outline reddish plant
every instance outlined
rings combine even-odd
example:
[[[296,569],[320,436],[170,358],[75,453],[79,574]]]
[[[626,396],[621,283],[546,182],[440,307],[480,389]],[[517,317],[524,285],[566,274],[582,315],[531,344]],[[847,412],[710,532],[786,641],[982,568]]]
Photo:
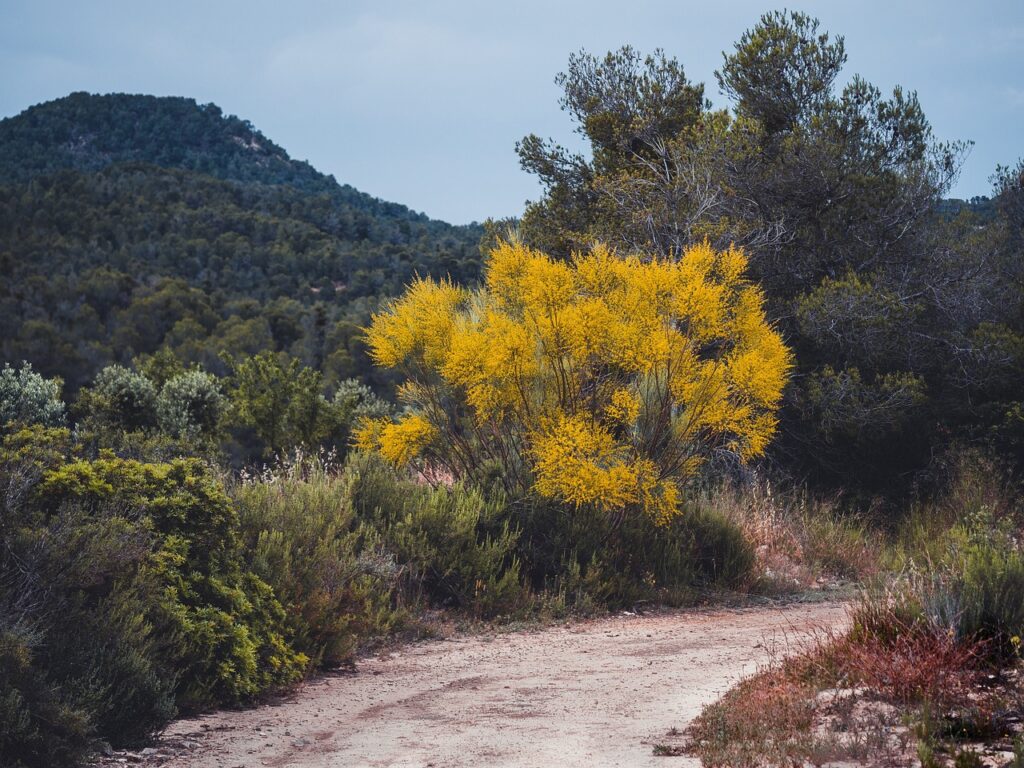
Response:
[[[894,702],[908,704],[926,702],[942,708],[956,706],[965,702],[971,690],[975,689],[983,675],[986,644],[981,641],[960,641],[950,632],[923,622],[909,623],[900,622],[902,626],[894,627],[897,631],[881,635],[867,632],[859,638],[847,640],[836,655],[851,681],[864,686]]]

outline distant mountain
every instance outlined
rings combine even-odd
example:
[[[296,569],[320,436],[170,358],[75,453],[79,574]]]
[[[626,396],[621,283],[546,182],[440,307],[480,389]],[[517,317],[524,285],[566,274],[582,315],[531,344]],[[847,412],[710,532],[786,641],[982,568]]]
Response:
[[[426,223],[431,221],[424,215],[413,212],[405,206],[376,199],[315,170],[309,163],[290,158],[286,151],[259,132],[249,121],[227,115],[216,104],[199,104],[191,98],[120,94],[96,95],[78,92],[60,99],[33,106],[18,115],[0,121],[0,183],[20,182],[61,170],[95,171],[120,162],[144,162],[162,167],[193,171],[233,182],[285,185],[310,194],[323,194],[372,214]]]
[[[453,226],[360,192],[294,159],[246,121],[186,98],[74,93],[0,122],[0,362],[29,361],[44,372],[63,376],[73,389],[83,384],[103,365],[169,347],[184,361],[222,367],[220,353],[245,354],[268,348],[286,351],[323,370],[329,381],[349,375],[372,376],[357,331],[380,300],[397,293],[416,275],[444,276],[468,284],[478,279],[480,226]]]

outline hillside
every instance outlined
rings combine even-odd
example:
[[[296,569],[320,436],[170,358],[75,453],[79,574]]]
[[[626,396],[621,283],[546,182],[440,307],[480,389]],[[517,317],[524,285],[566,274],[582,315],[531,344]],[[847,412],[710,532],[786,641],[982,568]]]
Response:
[[[190,98],[124,94],[96,95],[77,91],[66,97],[31,107],[17,116],[0,121],[0,182],[24,181],[61,170],[95,171],[115,163],[134,161],[197,172],[233,182],[285,185],[312,194],[323,194],[358,209],[389,218],[413,221],[443,229],[450,227],[442,222],[434,222],[402,205],[380,201],[315,170],[310,164],[290,158],[286,151],[264,136],[250,122],[224,113],[216,104],[199,104]]]
[[[75,390],[103,366],[170,345],[183,360],[217,368],[220,353],[250,353],[267,347],[288,351],[334,378],[369,372],[359,349],[357,328],[381,298],[395,294],[417,274],[447,275],[468,283],[478,278],[480,228],[434,221],[399,204],[377,200],[296,161],[247,122],[189,99],[75,93],[0,122],[0,342],[0,358],[7,362],[28,361],[49,375],[59,375]]]

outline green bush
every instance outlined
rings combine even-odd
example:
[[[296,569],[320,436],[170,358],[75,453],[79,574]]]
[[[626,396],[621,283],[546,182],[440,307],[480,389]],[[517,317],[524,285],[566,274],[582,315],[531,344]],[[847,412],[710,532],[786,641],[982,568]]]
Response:
[[[290,643],[318,666],[331,667],[350,660],[354,651],[366,638],[385,634],[402,621],[402,612],[393,608],[391,598],[399,571],[392,556],[383,551],[377,534],[358,521],[351,502],[351,477],[334,471],[323,459],[308,459],[298,467],[276,469],[272,475],[240,482],[233,487],[248,561],[254,572],[270,584],[286,610]]]
[[[1004,660],[1018,651],[1015,639],[1024,635],[1024,524],[1018,490],[995,463],[981,455],[969,452],[954,456],[950,466],[950,482],[943,495],[931,503],[919,505],[901,532],[901,562],[911,570],[914,595],[923,612],[954,632],[960,640],[978,639],[985,641],[994,658]]]
[[[38,639],[23,631],[0,628],[0,764],[12,768],[30,768],[75,764],[88,746],[91,727],[89,715],[62,696],[36,657]]]
[[[2,473],[7,491],[3,499],[0,550],[0,635],[4,635],[6,658],[21,665],[9,679],[17,693],[5,692],[5,698],[17,700],[29,727],[8,734],[10,752],[21,754],[26,765],[58,765],[67,760],[45,760],[41,754],[71,754],[81,749],[90,737],[100,734],[116,743],[136,743],[148,737],[174,714],[174,670],[158,656],[147,608],[156,609],[162,596],[159,582],[149,577],[147,566],[155,543],[151,531],[120,509],[107,505],[86,506],[71,499],[62,499],[57,508],[46,508],[33,499],[45,467],[25,461],[4,464]]]
[[[449,489],[416,489],[399,509],[393,511],[382,532],[387,546],[407,569],[412,582],[422,585],[432,603],[466,609],[483,618],[516,612],[524,603],[526,597],[520,584],[520,564],[514,553],[518,532],[511,529],[507,520],[502,520],[504,501],[489,501],[477,490],[456,486]]]
[[[26,362],[18,371],[12,368],[6,362],[0,372],[0,429],[11,423],[26,425],[37,424],[48,427],[58,427],[64,424],[65,416],[65,406],[61,398],[62,382],[58,379],[47,379],[32,370],[32,366]]]
[[[222,702],[239,702],[275,685],[291,682],[301,676],[306,660],[290,651],[280,631],[284,613],[268,585],[243,569],[239,545],[237,515],[221,485],[198,459],[179,459],[166,464],[145,464],[130,460],[104,458],[69,463],[45,474],[37,492],[39,499],[51,506],[75,500],[87,506],[108,504],[139,516],[142,525],[153,530],[156,542],[151,563],[165,595],[154,617],[163,634],[172,639],[164,651],[178,675],[177,696],[179,705],[190,709]]]
[[[681,520],[678,533],[680,544],[690,541],[689,556],[694,572],[693,578],[697,583],[731,589],[740,589],[748,585],[752,579],[755,557],[752,545],[745,537],[741,529],[721,514],[708,510],[695,509]]]
[[[962,584],[960,593],[961,613],[959,621],[960,631],[963,635],[990,638],[996,641],[1004,654],[1013,653],[1016,644],[1012,640],[1024,636],[1024,555],[1018,550],[987,542],[974,545],[965,555]]]
[[[216,378],[200,370],[192,370],[174,376],[162,386],[155,402],[156,416],[160,430],[171,437],[190,440],[203,439],[209,440],[216,436],[226,409],[227,401]]]
[[[993,657],[1007,659],[1019,652],[1019,638],[1024,636],[1024,554],[1010,532],[989,522],[972,529],[958,527],[948,535],[950,551],[935,573],[921,580],[921,602],[927,612],[955,631],[957,638],[986,640]]]
[[[92,738],[102,737],[116,744],[139,743],[165,724],[178,708],[190,709],[247,700],[265,690],[300,678],[307,660],[286,644],[284,612],[269,586],[245,567],[240,546],[237,517],[219,481],[196,459],[154,465],[106,456],[90,461],[72,459],[64,450],[69,442],[66,431],[37,428],[10,434],[0,451],[0,632],[3,641],[0,663],[9,671],[0,683],[0,704],[13,727],[4,730],[4,760],[39,766],[68,764]]]
[[[645,516],[630,517],[617,526],[612,519],[578,514],[572,509],[531,498],[514,506],[516,523],[523,531],[517,551],[527,567],[527,578],[535,589],[551,592],[572,607],[588,611],[595,606],[621,607],[647,600],[679,605],[691,601],[696,589],[742,589],[751,582],[755,559],[753,549],[737,526],[717,511],[700,507],[689,508],[666,526],[658,526]]]
[[[90,390],[80,396],[80,402],[87,407],[87,415],[101,425],[124,430],[128,432],[149,430],[156,426],[156,405],[157,391],[153,382],[143,375],[120,365],[111,365],[101,370],[97,375]]]
[[[371,419],[389,417],[393,414],[395,407],[375,394],[370,388],[355,379],[345,379],[338,383],[333,399],[333,404],[337,411],[338,421],[337,444],[344,446],[348,444],[353,426],[366,417]]]
[[[460,486],[436,489],[401,478],[374,456],[355,455],[348,470],[352,501],[359,518],[379,532],[383,546],[401,565],[403,598],[413,603],[423,597],[431,604],[455,607],[484,618],[517,613],[528,604],[528,594],[521,584],[520,563],[515,551],[519,534],[507,518],[504,499],[487,499],[481,491]]]

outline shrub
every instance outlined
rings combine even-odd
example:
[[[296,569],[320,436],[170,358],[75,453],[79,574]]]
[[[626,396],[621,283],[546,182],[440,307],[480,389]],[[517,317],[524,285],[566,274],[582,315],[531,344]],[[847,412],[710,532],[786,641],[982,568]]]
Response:
[[[977,639],[988,641],[990,653],[1002,661],[1015,655],[1020,636],[1024,636],[1024,554],[1006,532],[987,527],[971,532],[953,530],[946,539],[960,542],[952,546],[944,561],[937,564],[934,572],[916,579],[918,598],[924,611],[938,620],[962,641]]]
[[[62,385],[60,379],[47,379],[32,370],[32,366],[26,362],[18,371],[12,368],[6,362],[0,372],[0,429],[14,422],[24,425],[38,424],[47,427],[58,427],[64,424],[65,416],[65,406],[60,396]]]
[[[97,375],[90,390],[80,396],[79,408],[85,411],[85,415],[99,426],[119,429],[128,432],[148,430],[156,426],[156,405],[157,391],[154,383],[141,374],[119,365],[111,365],[101,370]]]
[[[0,612],[1,664],[12,671],[0,684],[0,704],[17,727],[5,733],[5,749],[27,765],[67,764],[89,739],[100,736],[116,744],[137,744],[162,726],[178,707],[191,708],[243,701],[273,686],[289,683],[301,676],[306,659],[289,648],[284,637],[284,614],[269,586],[244,567],[239,547],[237,518],[222,488],[206,467],[194,459],[155,464],[105,457],[90,461],[72,459],[62,449],[68,434],[36,427],[9,435],[0,452]]]
[[[383,547],[394,556],[403,569],[402,585],[405,599],[415,601],[422,595],[432,604],[453,606],[483,618],[516,612],[527,603],[527,595],[520,583],[520,565],[515,549],[519,533],[509,523],[503,498],[487,499],[480,491],[461,486],[433,488],[403,479],[373,456],[356,454],[349,468],[350,496],[361,519],[380,532]]]
[[[351,475],[338,473],[328,460],[314,457],[290,466],[280,465],[269,474],[246,480],[232,488],[239,510],[242,536],[248,560],[254,572],[272,586],[288,617],[289,639],[295,649],[307,655],[316,666],[331,667],[350,660],[355,649],[368,638],[386,633],[401,621],[401,612],[392,609],[391,598],[400,571],[392,556],[383,550],[377,533],[360,523],[352,507]]]
[[[819,747],[811,731],[815,712],[813,687],[790,674],[784,669],[772,669],[741,682],[718,701],[705,708],[688,728],[692,753],[699,757],[702,765],[717,768],[730,768],[734,766],[773,766],[804,765]]]
[[[526,597],[520,584],[520,564],[514,553],[518,534],[503,517],[504,501],[487,501],[478,490],[455,486],[451,488],[422,490],[400,508],[390,512],[392,516],[382,531],[386,544],[409,570],[410,579],[422,586],[432,603],[459,607],[483,618],[516,612],[524,603]]]
[[[904,605],[883,603],[871,609],[871,617],[853,615],[856,629],[848,642],[841,643],[835,652],[841,667],[850,682],[865,686],[876,694],[905,705],[922,704],[933,705],[944,711],[964,702],[980,678],[986,650],[984,643],[960,639],[935,622],[913,615],[913,609]]]
[[[742,530],[727,518],[713,511],[696,508],[681,521],[680,528],[690,541],[689,559],[693,563],[697,582],[724,588],[741,588],[747,586],[754,577],[755,554],[752,546]]]
[[[132,559],[120,563],[92,589],[102,587],[109,592],[101,597],[70,594],[62,601],[65,617],[57,618],[48,633],[45,657],[49,679],[59,681],[63,696],[89,715],[91,735],[100,735],[116,744],[135,745],[143,743],[166,724],[177,712],[175,690],[177,674],[172,661],[161,654],[153,610],[160,599],[160,584],[144,577],[146,550],[137,545]],[[112,535],[102,528],[114,529],[117,543],[124,545],[123,532],[114,520],[104,526],[98,526],[97,536]],[[93,552],[82,565],[94,572],[96,555],[109,554]],[[124,584],[113,583],[118,579],[131,580]]]
[[[1002,466],[983,454],[973,451],[953,452],[940,467],[943,482],[933,496],[915,504],[896,530],[896,545],[892,564],[895,570],[930,568],[948,560],[952,547],[962,547],[969,528],[986,527],[992,523],[1019,528],[1022,522],[1018,489],[1008,478]]]
[[[960,636],[965,637],[979,637],[993,640],[1008,658],[1016,651],[1014,639],[1024,636],[1024,555],[1017,549],[1010,549],[990,541],[974,544],[964,555],[963,573],[959,597],[961,612],[958,620]]]
[[[910,572],[913,598],[925,613],[941,623],[962,641],[984,640],[996,661],[1004,661],[1015,653],[1014,638],[1024,635],[1024,552],[1017,490],[992,462],[976,454],[962,454],[953,461],[951,483],[945,495],[937,501],[918,510],[903,533],[903,560]],[[928,522],[929,513],[938,522]]]
[[[177,375],[167,381],[161,389],[156,401],[156,416],[161,431],[174,438],[190,440],[202,439],[209,440],[216,435],[226,408],[226,400],[216,378],[202,371],[192,370]]]
[[[165,464],[145,464],[128,459],[102,459],[69,463],[45,474],[36,495],[49,508],[72,500],[89,507],[108,504],[138,516],[143,525],[152,529],[157,538],[151,565],[165,595],[151,617],[162,635],[170,640],[161,652],[178,675],[176,692],[179,706],[194,708],[221,702],[239,702],[276,685],[292,682],[301,675],[306,659],[291,652],[280,631],[284,613],[268,585],[242,567],[238,541],[237,516],[221,486],[200,461],[185,458]]]
[[[394,406],[376,395],[370,388],[355,379],[347,379],[339,382],[332,401],[339,411],[339,421],[344,427],[346,431],[363,419],[376,419],[390,416],[394,410]]]
[[[775,413],[790,364],[790,354],[765,317],[761,292],[742,278],[747,259],[736,249],[718,253],[706,244],[689,248],[675,260],[619,258],[600,245],[566,264],[514,242],[501,244],[489,255],[484,288],[472,293],[445,282],[418,281],[374,319],[366,335],[376,363],[406,376],[400,393],[410,409],[397,422],[368,420],[357,436],[358,444],[402,466],[414,463],[428,475],[439,470],[458,480],[485,484],[494,473],[512,499],[531,493],[618,520],[641,513],[662,524],[678,514],[681,491],[705,456],[722,449],[747,459],[762,454],[775,429]]]
[[[58,689],[45,673],[45,667],[38,663],[35,652],[39,640],[23,630],[0,628],[0,737],[0,763],[11,768],[56,766],[75,764],[88,746],[91,728],[88,713],[76,708],[73,703],[62,698]]]
[[[23,447],[21,460],[12,461],[8,449],[1,472],[7,491],[2,501],[3,524],[0,531],[0,634],[5,637],[7,658],[21,665],[10,679],[16,691],[6,697],[14,700],[31,726],[10,737],[19,743],[10,747],[15,753],[36,754],[38,761],[24,757],[26,764],[51,765],[39,752],[73,754],[98,732],[116,743],[135,743],[149,736],[174,714],[174,672],[157,658],[149,612],[156,609],[161,599],[161,585],[146,575],[153,545],[152,532],[122,509],[106,505],[88,506],[66,497],[52,508],[37,502],[39,477],[51,471],[45,467],[46,454]]]
[[[514,520],[522,532],[517,550],[533,589],[551,593],[557,600],[584,611],[598,606],[627,607],[646,600],[678,605],[692,600],[695,589],[743,589],[753,580],[754,550],[738,527],[715,511],[693,506],[666,525],[659,525],[643,515],[618,523],[610,516],[601,517],[578,512],[572,508],[535,497],[514,504]]]

